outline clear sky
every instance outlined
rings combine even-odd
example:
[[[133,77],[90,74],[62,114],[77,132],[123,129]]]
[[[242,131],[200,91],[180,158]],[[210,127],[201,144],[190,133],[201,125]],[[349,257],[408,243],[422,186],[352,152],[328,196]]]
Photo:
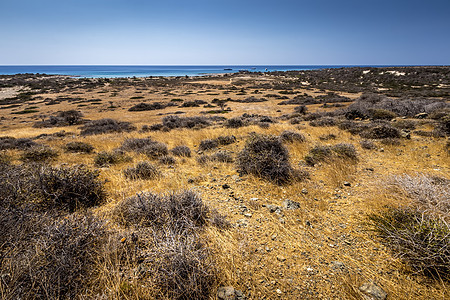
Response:
[[[450,0],[269,0],[146,0],[0,0],[0,65],[29,64],[83,64],[192,65],[272,64],[291,65],[355,65],[450,64]]]

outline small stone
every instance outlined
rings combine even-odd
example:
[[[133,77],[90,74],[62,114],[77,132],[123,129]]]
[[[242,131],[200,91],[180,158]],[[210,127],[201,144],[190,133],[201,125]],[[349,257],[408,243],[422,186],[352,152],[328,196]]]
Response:
[[[282,293],[283,292],[279,289],[277,289],[276,292],[277,294],[281,295]]]
[[[286,258],[282,256],[277,256],[277,260],[281,262],[287,261],[286,260]]]
[[[301,208],[300,207],[300,203],[287,199],[285,201],[284,199],[283,206],[284,208],[289,210],[293,210]]]
[[[277,234],[273,234],[271,237],[272,240],[275,240],[277,238]]]
[[[225,189],[229,189],[231,187],[227,184],[225,184],[221,186],[223,187],[221,188]]]
[[[349,182],[345,182],[347,181],[343,182],[343,185],[349,187],[351,186],[351,183]]]
[[[346,269],[346,268],[345,264],[339,261],[332,261],[331,264],[331,269],[334,271],[342,271]]]
[[[235,289],[231,286],[227,286],[223,287],[219,287],[217,293],[217,298],[220,300],[235,300],[236,298],[236,294]]]
[[[308,190],[305,188],[304,188],[300,191],[304,194],[308,194]]]
[[[251,218],[252,216],[252,214],[250,213],[245,213],[244,216],[247,217]]]
[[[364,283],[363,285],[359,287],[359,290],[363,293],[370,297],[369,299],[378,300],[382,300],[386,299],[387,295],[387,293],[379,286],[374,283]]]
[[[282,213],[281,212],[281,207],[274,205],[269,204],[267,205],[266,206],[272,214],[273,212],[274,214],[274,212],[278,214]]]
[[[260,199],[258,198],[250,198],[250,201],[257,201]]]

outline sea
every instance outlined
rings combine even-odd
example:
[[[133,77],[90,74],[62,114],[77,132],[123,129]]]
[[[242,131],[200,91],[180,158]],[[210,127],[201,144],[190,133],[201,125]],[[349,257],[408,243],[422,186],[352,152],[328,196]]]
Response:
[[[197,66],[191,65],[94,65],[6,65],[0,67],[0,75],[10,75],[22,73],[34,73],[54,75],[67,75],[76,77],[93,78],[115,78],[138,77],[163,76],[163,77],[172,76],[199,76],[212,74],[231,73],[235,73],[242,70],[254,72],[288,71],[293,70],[309,70],[329,68],[334,68],[351,67],[353,66],[333,65],[264,65],[201,65]],[[359,66],[362,67],[371,67],[369,66]]]

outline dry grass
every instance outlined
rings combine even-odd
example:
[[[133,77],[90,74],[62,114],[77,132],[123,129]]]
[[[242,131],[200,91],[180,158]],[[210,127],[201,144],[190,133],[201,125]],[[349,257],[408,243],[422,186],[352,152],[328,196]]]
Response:
[[[117,299],[174,298],[173,294],[162,293],[163,284],[136,275],[138,264],[132,251],[136,249],[131,231],[110,217],[118,203],[143,191],[162,193],[190,188],[201,194],[202,202],[226,217],[232,226],[222,229],[207,223],[197,235],[203,246],[198,249],[195,242],[180,245],[180,239],[169,239],[165,236],[155,236],[148,232],[140,249],[152,250],[159,261],[145,272],[151,272],[167,264],[167,254],[183,252],[186,248],[200,250],[205,248],[214,260],[217,271],[210,298],[214,298],[214,288],[218,285],[231,285],[243,291],[251,299],[361,299],[362,295],[358,288],[364,281],[375,281],[388,292],[391,299],[445,299],[449,297],[449,283],[411,274],[408,265],[394,255],[364,227],[365,217],[369,213],[382,211],[385,205],[399,206],[411,204],[411,195],[405,192],[398,193],[398,185],[387,180],[394,175],[406,182],[418,172],[447,179],[450,169],[445,139],[414,136],[409,140],[401,140],[401,145],[384,145],[375,141],[376,149],[364,150],[359,143],[361,138],[334,127],[312,127],[304,121],[294,125],[284,121],[263,129],[256,125],[234,128],[226,128],[216,124],[197,130],[184,128],[146,133],[136,131],[82,136],[78,127],[34,128],[32,115],[10,119],[9,110],[1,110],[0,114],[12,121],[2,125],[2,135],[18,138],[31,138],[44,133],[49,134],[63,130],[74,133],[61,138],[46,139],[38,141],[59,151],[59,156],[48,164],[84,164],[95,169],[94,160],[96,153],[74,153],[61,151],[68,142],[81,142],[91,144],[98,153],[119,148],[126,139],[148,138],[166,144],[168,149],[186,145],[192,150],[191,154],[178,157],[175,165],[160,165],[161,176],[146,180],[130,180],[125,177],[123,170],[134,165],[131,161],[124,161],[101,168],[100,178],[107,181],[105,185],[108,196],[104,204],[92,210],[115,234],[107,236],[95,262],[95,273],[89,280],[88,286],[97,285],[101,291],[93,290],[87,297]],[[286,144],[292,166],[297,169],[299,164],[310,173],[310,179],[281,186],[252,175],[238,176],[235,164],[223,163],[198,164],[196,151],[203,140],[216,139],[222,136],[236,136],[236,142],[219,146],[220,150],[236,154],[243,149],[245,141],[251,132],[277,136],[287,130],[301,133],[305,139]],[[132,123],[136,128],[162,122],[158,112],[171,113],[182,110],[185,116],[197,116],[205,108],[199,107],[180,108],[167,106],[163,111],[128,112],[129,108],[142,100],[130,100],[137,90],[133,87],[127,87],[107,99],[113,101],[117,109],[108,110],[106,105],[84,107],[80,109],[87,120],[109,118]],[[172,91],[176,96],[163,96],[166,88],[152,87],[139,94],[150,100],[166,102],[173,98],[182,98],[187,101],[199,99],[211,102],[213,97],[221,98],[245,99],[248,95],[237,96],[238,90],[225,94],[219,88],[230,88],[230,81],[217,78],[211,81],[211,89],[220,96],[212,96],[197,92],[202,89],[192,83],[176,87]],[[358,163],[338,158],[314,167],[304,167],[304,158],[316,144],[354,144],[358,155]],[[270,98],[266,102],[250,103],[228,102],[231,111],[226,118],[239,117],[245,112],[262,114],[274,117],[293,112],[293,106],[276,104],[280,101]],[[41,113],[50,115],[52,110],[68,111],[76,108],[75,104],[64,102],[50,107],[38,104]],[[271,212],[267,205],[281,206],[286,198],[300,203],[300,209]],[[22,150],[10,149],[6,151],[13,164],[19,164]],[[149,160],[146,155],[135,151],[127,153],[134,162]],[[97,89],[90,91],[82,90],[84,99],[98,98]],[[323,142],[319,137],[334,134],[337,138]],[[417,129],[429,131],[431,127],[426,124],[417,124]],[[318,95],[319,91],[298,89],[298,92]],[[344,270],[333,268],[335,261],[345,264]],[[318,105],[308,105],[308,111],[322,110]],[[2,286],[0,297],[8,298],[8,291]],[[174,280],[181,276],[170,271]],[[344,181],[351,183],[351,187],[342,186]],[[104,87],[110,95],[114,88]],[[153,242],[159,243],[160,247],[152,248]],[[185,95],[190,89],[194,93]],[[353,99],[359,95],[350,94]],[[206,267],[211,262],[208,257]],[[230,188],[224,189],[226,183]]]

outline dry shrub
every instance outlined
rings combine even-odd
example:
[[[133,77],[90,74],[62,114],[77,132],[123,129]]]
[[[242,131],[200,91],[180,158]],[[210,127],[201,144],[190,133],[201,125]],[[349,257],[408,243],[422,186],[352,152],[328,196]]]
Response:
[[[163,103],[158,102],[155,102],[151,103],[140,103],[129,108],[129,111],[147,111],[163,109],[167,107],[168,106]]]
[[[148,145],[141,149],[140,152],[144,154],[150,158],[151,159],[155,159],[163,156],[167,156],[169,153],[167,145],[163,143],[158,142],[154,142],[154,143]]]
[[[420,206],[422,210],[428,214],[435,214],[447,219],[450,217],[450,180],[444,178],[434,177],[423,174],[417,174],[414,176],[404,174],[404,175],[393,176],[392,180],[394,185],[400,188],[408,197],[412,199]]]
[[[171,153],[176,156],[183,157],[191,157],[191,151],[189,147],[184,145],[179,145],[181,146],[177,146],[172,149],[171,148]]]
[[[169,155],[164,155],[166,156],[163,156],[158,159],[159,163],[166,165],[173,165],[177,163],[175,162],[177,162],[175,158]]]
[[[95,148],[91,145],[87,143],[81,142],[70,142],[66,144],[64,148],[66,152],[81,153],[92,153],[92,152],[94,149]]]
[[[391,249],[396,256],[404,260],[410,267],[416,271],[432,277],[446,280],[450,280],[450,227],[443,219],[430,216],[420,210],[404,208],[391,208],[382,212],[369,215],[369,219],[371,227],[378,235],[386,246]]]
[[[376,146],[374,142],[370,140],[362,140],[361,139],[360,144],[363,149],[366,149],[371,150],[376,149]]]
[[[247,124],[243,119],[242,117],[235,117],[228,119],[225,123],[225,127],[230,128],[238,128],[246,126]]]
[[[108,133],[121,132],[130,132],[136,130],[136,127],[129,122],[124,122],[106,118],[106,119],[95,120],[87,123],[81,127],[81,135],[91,135]]]
[[[134,180],[142,179],[145,180],[153,179],[161,175],[161,173],[157,167],[152,164],[148,162],[138,162],[134,167],[130,167],[128,168],[123,171],[126,178]]]
[[[337,122],[335,118],[331,117],[323,117],[318,119],[310,121],[309,125],[316,127],[324,127],[333,126],[337,125]]]
[[[231,152],[227,151],[218,151],[210,155],[202,155],[197,158],[198,163],[203,165],[204,164],[211,162],[215,162],[230,163],[234,162],[234,160]]]
[[[25,161],[34,162],[42,162],[47,160],[56,158],[58,156],[58,152],[51,148],[47,146],[35,146],[33,147],[28,149],[24,151],[24,152],[21,156],[21,160]]]
[[[21,138],[15,139],[17,138],[6,136],[2,136],[4,137],[0,137],[0,150],[16,149],[21,150],[29,149],[29,148],[37,146],[38,144],[32,140],[27,138]]]
[[[158,143],[150,138],[129,138],[124,140],[124,141],[120,147],[121,150],[128,151],[134,151],[139,152],[145,147],[156,143]]]
[[[305,136],[300,133],[294,131],[286,130],[280,134],[280,138],[282,142],[292,143],[295,142],[305,142],[306,140]]]
[[[152,250],[152,257],[157,258],[152,266],[151,279],[159,291],[155,298],[167,297],[169,299],[209,299],[216,288],[218,279],[217,276],[218,271],[211,250],[202,243],[200,237],[195,234],[191,234],[187,235],[182,233],[167,231],[163,234],[155,235],[154,240],[154,247]]]
[[[38,170],[37,176],[38,188],[42,196],[42,204],[47,207],[63,209],[72,212],[80,208],[85,208],[100,205],[106,199],[106,194],[103,181],[99,180],[99,172],[87,169],[85,165],[76,165],[71,167],[61,167],[57,168],[47,167],[43,167]]]
[[[199,146],[199,150],[203,151],[210,150],[217,148],[219,145],[218,141],[215,139],[206,139],[201,141]]]
[[[229,135],[231,136],[220,136],[216,138],[217,141],[219,145],[227,145],[235,143],[237,139],[236,138],[234,135]]]
[[[96,274],[95,264],[100,250],[100,245],[105,237],[105,231],[103,223],[91,215],[85,215],[73,214],[61,220],[51,221],[44,216],[35,217],[34,221],[27,220],[27,225],[33,224],[33,228],[28,236],[28,242],[24,242],[14,249],[10,249],[10,255],[5,262],[3,271],[8,272],[8,276],[2,276],[1,284],[3,295],[7,299],[73,299],[88,293],[93,287],[89,285]],[[12,232],[19,233],[19,227]]]
[[[185,231],[168,228],[161,229],[150,227],[138,226],[134,230],[129,228],[126,237],[126,243],[121,244],[115,243],[109,252],[112,259],[108,259],[109,263],[106,267],[105,275],[111,278],[117,288],[116,294],[109,296],[113,298],[154,299],[211,299],[217,289],[219,272],[213,253],[207,245],[204,238],[200,236],[198,230],[194,231],[190,230]],[[125,274],[118,278],[114,278],[114,273]],[[120,240],[120,237],[115,239]]]
[[[314,165],[320,162],[325,161],[329,162],[335,159],[335,158],[339,158],[351,162],[356,162],[358,159],[358,155],[355,147],[351,144],[343,143],[332,145],[333,146],[327,145],[318,145],[312,148],[306,156],[305,161],[310,165]]]
[[[81,112],[74,110],[70,110],[66,111],[62,111],[60,112],[55,116],[51,116],[46,120],[41,121],[34,124],[33,127],[41,128],[42,127],[58,127],[65,126],[78,125],[84,123],[85,120],[82,119],[83,115]]]
[[[97,167],[108,167],[108,166],[124,162],[132,161],[131,157],[127,156],[123,151],[117,150],[115,151],[109,151],[111,152],[104,151],[100,152],[95,156],[94,161],[94,165]]]
[[[278,184],[284,184],[288,182],[292,179],[292,175],[293,169],[289,161],[289,154],[287,149],[276,136],[251,134],[248,139],[244,148],[238,155],[237,160],[237,166],[239,174],[251,174],[274,182]]]
[[[123,200],[114,210],[114,214],[119,222],[124,225],[129,226],[138,225],[148,227],[152,227],[160,229],[165,228],[171,228],[175,231],[191,230],[206,224],[209,216],[209,210],[200,197],[192,191],[181,191],[183,192],[164,194],[156,194],[148,192],[139,193],[132,197]]]
[[[379,125],[381,126],[376,126],[363,131],[360,135],[364,138],[373,139],[397,138],[401,138],[401,134],[399,130],[398,129],[388,125]]]
[[[209,126],[218,118],[209,118],[201,116],[187,117],[171,116],[167,116],[162,119],[162,125],[170,129],[179,128],[201,128]]]

